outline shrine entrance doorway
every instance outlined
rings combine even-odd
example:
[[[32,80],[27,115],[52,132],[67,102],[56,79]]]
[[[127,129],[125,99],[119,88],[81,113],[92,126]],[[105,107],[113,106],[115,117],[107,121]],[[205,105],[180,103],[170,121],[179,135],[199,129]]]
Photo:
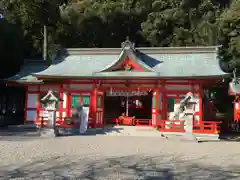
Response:
[[[141,91],[135,90],[137,91],[123,90],[111,90],[105,92],[104,103],[104,116],[105,124],[109,124],[114,125],[118,124],[123,125],[138,125],[140,121],[143,124],[147,125],[151,124],[152,118],[152,106],[153,92],[151,91]],[[127,119],[132,120],[127,123],[125,123],[120,119]]]

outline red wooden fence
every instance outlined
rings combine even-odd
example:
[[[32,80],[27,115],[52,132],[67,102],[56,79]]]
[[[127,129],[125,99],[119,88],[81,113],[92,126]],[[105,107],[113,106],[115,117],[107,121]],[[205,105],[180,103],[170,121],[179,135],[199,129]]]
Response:
[[[157,124],[158,124],[158,130],[161,132],[185,132],[184,127],[184,120],[159,120]],[[196,133],[214,134],[218,134],[220,131],[220,126],[221,122],[217,121],[202,121],[202,123],[200,124],[194,124],[193,127],[193,132]],[[76,122],[70,125],[64,123],[64,121],[58,120],[56,123],[57,127],[64,128],[79,128],[80,124]],[[152,126],[152,120],[150,119],[135,119],[134,125],[139,126]],[[36,124],[40,127],[44,127],[47,125],[47,121],[39,120],[41,121]],[[93,120],[92,118],[89,118],[89,128],[93,128],[94,125]],[[116,124],[117,125],[121,125],[118,119],[118,118],[113,120]]]
[[[202,121],[202,123],[200,124],[194,124],[193,127],[193,132],[196,133],[214,134],[218,134],[220,131],[220,126],[221,122],[215,121]],[[184,127],[184,120],[160,120],[159,123],[159,128],[158,130],[162,132],[185,132]]]

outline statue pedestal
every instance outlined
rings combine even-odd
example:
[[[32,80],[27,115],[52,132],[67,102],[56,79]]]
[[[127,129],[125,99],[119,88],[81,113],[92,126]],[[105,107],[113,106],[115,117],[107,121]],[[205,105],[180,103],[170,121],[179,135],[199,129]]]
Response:
[[[56,109],[54,108],[49,108],[48,111],[48,120],[47,127],[41,129],[41,136],[44,137],[55,137],[59,136],[59,131],[56,127]]]
[[[185,137],[187,140],[196,141],[197,141],[197,140],[194,134],[193,133],[193,113],[186,113],[184,118],[185,122],[184,120]]]
[[[57,129],[49,128],[44,128],[40,130],[41,137],[55,137],[59,136],[59,133]]]

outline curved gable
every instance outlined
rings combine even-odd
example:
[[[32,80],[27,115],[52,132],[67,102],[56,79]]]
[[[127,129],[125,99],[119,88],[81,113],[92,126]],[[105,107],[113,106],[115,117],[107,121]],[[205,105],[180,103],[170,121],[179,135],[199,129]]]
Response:
[[[141,57],[138,56],[133,44],[128,40],[123,43],[123,45],[122,50],[118,59],[117,59],[112,63],[105,68],[100,71],[101,72],[121,71],[125,70],[129,71],[148,72],[153,72],[155,71],[141,60]]]

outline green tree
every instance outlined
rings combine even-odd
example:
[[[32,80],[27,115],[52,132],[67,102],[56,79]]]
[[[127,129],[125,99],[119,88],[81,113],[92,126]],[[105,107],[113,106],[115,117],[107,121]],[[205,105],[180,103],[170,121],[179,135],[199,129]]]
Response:
[[[21,65],[22,65],[23,59],[23,33],[20,28],[15,24],[10,23],[6,20],[4,19],[0,19],[0,57],[1,61],[0,72],[0,78],[5,78],[9,76],[13,75],[18,72]]]
[[[206,0],[198,0],[194,1],[184,0],[186,1],[178,0],[169,0],[167,1],[154,1],[152,5],[154,11],[149,14],[147,20],[142,25],[142,29],[145,36],[150,41],[153,46],[175,46],[198,45],[217,45],[218,26],[216,20],[221,13],[223,6],[222,4],[216,1]]]
[[[67,6],[62,13],[62,17],[64,21],[64,29],[68,31],[62,31],[61,35],[61,39],[65,39],[64,42],[67,43],[68,47],[119,47],[121,42],[125,40],[127,35],[140,46],[146,42],[141,32],[141,24],[144,19],[144,13],[147,18],[146,8],[142,6],[147,1],[128,1],[124,0],[120,1],[106,0],[100,0],[98,1],[78,1],[70,2]],[[141,2],[142,4],[138,4]]]
[[[22,29],[24,33],[25,41],[25,55],[32,57],[41,55],[42,51],[43,37],[43,25],[47,25],[49,28],[49,33],[50,47],[55,46],[55,38],[54,34],[58,26],[60,19],[60,7],[66,2],[63,0],[30,0],[32,1],[26,0],[1,0],[2,4],[1,9],[6,19],[19,25]]]
[[[42,52],[43,28],[43,24],[47,24],[49,31],[49,39],[50,51],[53,51],[61,46],[66,47],[119,47],[121,42],[128,36],[135,42],[137,46],[174,46],[197,45],[215,45],[218,43],[219,27],[217,20],[225,7],[227,7],[229,0],[169,0],[165,1],[155,0],[97,0],[93,1],[85,0],[66,0],[68,1],[56,0],[51,1],[45,0],[35,0],[31,1],[25,0],[1,0],[0,2],[4,2],[3,10],[7,18],[20,25],[24,33],[26,48],[26,55],[31,56],[40,56]]]
[[[222,49],[221,47],[220,55],[222,59],[223,60],[230,63],[229,64],[230,66],[228,70],[231,71],[235,67],[240,65],[240,14],[240,1],[238,0],[234,0],[236,1],[233,1],[230,7],[224,11],[219,19],[219,24],[221,31],[221,33],[219,39],[220,44],[222,44]]]

